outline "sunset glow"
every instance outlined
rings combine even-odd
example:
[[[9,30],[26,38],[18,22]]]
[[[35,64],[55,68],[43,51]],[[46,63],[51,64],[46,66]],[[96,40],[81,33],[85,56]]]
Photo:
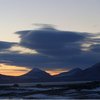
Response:
[[[58,69],[54,70],[47,70],[45,71],[51,75],[55,75],[60,74],[60,73],[70,71],[68,69],[64,70],[66,69]]]
[[[28,73],[31,69],[23,67],[13,66],[4,64],[0,64],[0,74],[11,76],[18,76]],[[53,69],[55,70],[44,70],[51,75],[56,75],[63,72],[70,71],[67,69],[68,70],[62,69],[55,69],[57,70]]]
[[[35,50],[33,50],[19,46],[16,45],[12,47],[8,50],[18,52],[21,54],[26,54],[24,53],[29,54],[37,54],[39,53]]]
[[[30,69],[24,67],[20,67],[8,65],[4,64],[0,64],[0,74],[12,76],[19,76],[24,74],[30,71]]]

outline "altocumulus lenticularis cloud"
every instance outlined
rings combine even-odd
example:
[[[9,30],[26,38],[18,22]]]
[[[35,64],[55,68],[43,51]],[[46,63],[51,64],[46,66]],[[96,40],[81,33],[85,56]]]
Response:
[[[18,66],[28,67],[35,68],[33,67],[46,68],[50,68],[48,69],[57,68],[71,68],[78,67],[85,68],[89,66],[98,62],[99,62],[100,53],[95,51],[97,51],[100,49],[98,45],[99,43],[98,39],[94,38],[96,39],[94,41],[93,37],[96,37],[90,33],[82,32],[67,31],[59,30],[53,27],[45,27],[34,30],[24,30],[16,32],[17,35],[18,33],[20,40],[20,42],[15,44],[32,50],[38,51],[37,52],[37,54],[21,54],[18,52],[14,52],[10,51],[6,53],[0,54],[0,62]],[[7,43],[7,48],[6,46],[2,47],[4,46],[1,47],[5,49],[11,47],[13,43]],[[90,46],[88,45],[91,41],[91,45]],[[88,62],[87,60],[88,57]],[[98,44],[95,44],[96,43]]]

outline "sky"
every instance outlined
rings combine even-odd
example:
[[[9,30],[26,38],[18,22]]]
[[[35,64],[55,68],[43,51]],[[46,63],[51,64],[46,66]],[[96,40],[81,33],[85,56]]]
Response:
[[[15,69],[19,69],[19,67],[28,68],[26,69],[28,70],[23,72],[27,72],[32,68],[37,67],[45,69],[50,72],[54,73],[58,73],[78,66],[81,68],[85,68],[99,62],[100,46],[99,36],[100,30],[100,0],[0,0],[0,54],[0,59],[1,65],[6,66],[7,66],[10,70],[12,74],[12,66],[17,68]],[[0,71],[4,72],[5,66],[2,70],[0,66]],[[26,60],[27,58],[31,58],[33,60]],[[90,59],[86,62],[85,60],[86,58]],[[20,72],[19,70],[18,75],[24,71]],[[47,36],[45,33],[46,31],[48,34]],[[45,38],[46,36],[48,40],[48,42]],[[77,53],[79,55],[76,57]],[[10,73],[10,72],[6,72],[6,73]],[[66,38],[63,37],[65,36]],[[44,43],[46,42],[47,44]]]
[[[26,29],[34,29],[33,23],[40,23],[57,25],[58,28],[66,30],[88,32],[94,32],[92,33],[99,32],[100,30],[100,11],[99,7],[100,3],[100,0],[61,0],[23,0],[0,0],[0,28],[1,26],[0,33],[0,38],[1,40],[10,41],[17,41],[19,40],[17,36],[13,34],[15,32],[19,30]]]

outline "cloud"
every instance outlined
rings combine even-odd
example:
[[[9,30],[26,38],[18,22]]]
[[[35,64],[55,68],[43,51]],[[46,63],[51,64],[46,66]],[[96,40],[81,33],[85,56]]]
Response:
[[[70,53],[74,53],[72,54],[80,52],[80,48],[76,47],[79,46],[79,42],[83,40],[84,38],[85,40],[85,35],[79,32],[75,32],[65,31],[58,30],[54,28],[44,27],[46,28],[42,28],[38,30],[24,31],[20,31],[15,33],[18,34],[19,34],[21,39],[20,44],[21,45],[28,48],[33,49],[34,49],[40,53],[44,53],[43,54],[55,56],[56,54],[56,56],[67,55]]]
[[[42,64],[43,65],[46,63],[50,63],[52,61],[49,57],[42,55],[38,54],[40,55],[36,54],[33,55],[29,54],[25,54],[11,53],[7,53],[3,54],[0,54],[0,63],[5,63],[6,64],[20,66],[33,68],[31,67],[39,66],[40,68]]]
[[[21,71],[25,72],[29,70],[25,69],[13,69],[13,71],[20,71],[23,72]]]
[[[85,52],[79,55],[75,56],[73,56],[73,57],[68,59],[68,62],[73,65],[77,67],[78,66],[80,66],[82,68],[86,68],[91,66],[99,62],[100,62],[100,53],[96,53],[91,51],[87,52]]]
[[[94,52],[100,53],[100,44],[97,44],[93,45],[91,50]]]
[[[16,32],[16,34],[18,34],[20,39],[20,43],[17,43],[18,46],[21,46],[37,52],[36,54],[34,53],[23,53],[15,52],[11,51],[7,53],[0,54],[0,63],[7,63],[5,64],[20,66],[32,68],[36,67],[41,68],[47,69],[68,68],[73,68],[78,67],[85,68],[90,66],[98,62],[100,62],[100,43],[99,38],[96,37],[100,34],[93,34],[84,32],[80,32],[64,31],[56,29],[53,27],[46,26],[48,27],[44,27],[34,30],[24,30]],[[3,46],[2,48],[4,48]],[[5,48],[7,48],[6,46]]]
[[[15,43],[9,42],[0,41],[0,50],[2,50],[10,48],[14,45],[15,45]]]

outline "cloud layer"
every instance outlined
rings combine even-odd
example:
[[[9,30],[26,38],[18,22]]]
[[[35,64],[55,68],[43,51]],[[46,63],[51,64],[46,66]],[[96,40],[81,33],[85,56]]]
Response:
[[[51,28],[43,28],[38,30],[28,31],[21,31],[16,33],[19,34],[21,39],[20,44],[21,45],[31,49],[34,49],[40,53],[53,56],[58,56],[67,55],[71,53],[74,53],[72,54],[80,52],[79,43],[81,41],[86,37],[82,34],[78,32],[62,31],[56,29],[49,27]]]
[[[94,38],[100,34],[95,35],[90,33],[66,31],[59,30],[52,27],[44,27],[36,30],[24,30],[16,32],[16,34],[18,34],[20,39],[20,43],[17,43],[17,45],[33,50],[37,51],[37,54],[21,54],[18,52],[14,52],[10,51],[7,53],[0,54],[0,63],[4,63],[12,65],[28,67],[34,68],[35,67],[51,69],[62,68],[73,68],[78,67],[85,68],[94,64],[98,62],[100,62],[100,42],[98,38]],[[0,50],[3,49],[7,49],[14,45],[11,43],[0,42]]]
[[[6,42],[4,41],[0,41],[0,50],[2,50],[10,48],[17,43]]]

